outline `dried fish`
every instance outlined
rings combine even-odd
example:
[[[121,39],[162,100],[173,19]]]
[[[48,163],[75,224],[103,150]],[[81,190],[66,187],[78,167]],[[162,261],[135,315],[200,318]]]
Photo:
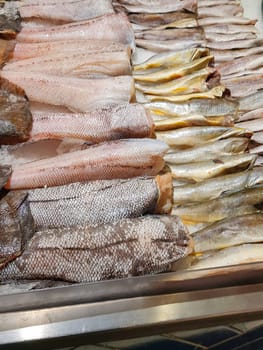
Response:
[[[171,175],[168,173],[155,178],[143,177],[125,180],[118,179],[114,180],[103,180],[80,183],[75,183],[63,186],[39,189],[29,191],[29,198],[30,208],[37,228],[46,227],[50,228],[67,227],[90,224],[103,224],[117,221],[123,218],[139,217],[148,213],[170,213],[172,202],[172,184]]]
[[[0,37],[9,40],[15,38],[16,34],[21,30],[21,20],[18,10],[17,12],[16,6],[12,5],[15,3],[12,1],[3,1],[5,2],[1,2],[0,17]]]
[[[206,31],[205,35],[206,39],[210,42],[226,42],[236,40],[245,40],[254,39],[258,36],[254,33],[248,32],[243,32],[231,34],[227,33],[228,34],[214,33],[207,33]]]
[[[0,165],[0,190],[1,190],[3,186],[7,183],[9,176],[10,178],[11,172],[12,171],[10,166],[6,165]]]
[[[161,140],[165,142],[172,147],[180,147],[185,148],[193,146],[197,146],[202,144],[230,137],[236,137],[240,136],[247,137],[252,137],[252,132],[248,130],[236,127],[210,126],[199,126],[201,127],[196,126],[196,127],[178,129],[160,132],[156,132],[157,139]]]
[[[240,98],[239,97],[239,101],[240,107],[239,106],[240,111],[251,111],[251,109],[252,105],[254,110],[258,109],[263,108],[263,90],[258,90],[258,91],[251,95]]]
[[[29,138],[32,125],[32,117],[30,112],[28,103],[27,98],[24,91],[19,87],[0,77],[0,144],[12,144],[25,141]]]
[[[170,167],[173,178],[184,179],[192,181],[198,182],[218,176],[244,170],[251,169],[256,161],[256,155],[250,154],[242,154],[238,155],[234,155],[206,161],[194,162],[196,163],[176,164],[177,165],[172,164],[168,167]]]
[[[1,199],[0,204],[0,233],[1,231],[0,240],[0,267],[10,261],[14,259],[21,254],[27,241],[31,238],[34,232],[34,224],[27,199],[27,193],[23,192],[14,192],[10,191],[5,197]]]
[[[97,226],[89,226],[48,230],[36,233],[21,256],[0,271],[0,279],[56,279],[74,282],[88,282],[114,278],[120,278],[132,275],[141,275],[169,270],[171,263],[185,257],[192,251],[191,240],[188,235],[186,228],[177,217],[163,216],[148,216],[132,219],[124,219],[116,223]]]
[[[172,214],[177,215],[186,223],[212,223],[223,219],[228,217],[232,217],[241,216],[246,214],[250,214],[258,212],[257,208],[255,206],[263,202],[263,186],[257,187],[243,191],[227,196],[208,201],[194,205],[178,207],[173,207]]]
[[[250,24],[229,24],[223,23],[219,24],[215,23],[213,24],[204,26],[205,34],[219,33],[220,34],[237,34],[242,32],[243,33],[253,33],[257,35],[258,31],[254,24],[248,25]]]
[[[256,24],[256,20],[254,20],[240,16],[231,16],[215,17],[214,16],[210,17],[200,18],[198,21],[199,25],[202,26],[212,25],[217,24],[215,25],[222,24],[237,24],[250,25],[254,25]]]
[[[132,100],[134,92],[134,85],[132,77],[128,76],[120,76],[101,79],[84,79],[72,77],[61,77],[47,74],[28,72],[2,71],[1,75],[7,79],[20,86],[24,89],[30,101],[34,101],[54,105],[66,107],[73,111],[84,112],[90,111],[111,105],[127,103]]]
[[[149,40],[158,40],[163,41],[176,40],[181,41],[179,40],[184,40],[186,41],[192,39],[199,41],[204,39],[204,32],[202,28],[201,27],[187,28],[171,28],[171,26],[169,23],[169,29],[157,29],[157,28],[146,30],[137,31],[135,32],[135,36],[136,42],[138,39]]]
[[[199,253],[212,250],[221,249],[246,243],[256,243],[263,242],[263,213],[258,213],[256,214],[246,215],[244,216],[227,219],[220,221],[194,233],[192,236],[194,240],[195,253]]]
[[[225,50],[232,49],[230,50],[237,49],[248,49],[254,47],[262,46],[263,42],[263,39],[259,38],[255,38],[257,39],[236,40],[216,42],[212,42],[208,41],[206,42],[206,46],[211,49],[221,50]]]
[[[111,141],[91,146],[84,150],[77,151],[64,154],[54,157],[20,165],[14,167],[10,180],[5,187],[9,189],[31,188],[56,186],[68,184],[72,182],[78,182],[92,180],[123,178],[127,178],[145,175],[153,176],[158,174],[164,167],[164,162],[162,157],[168,148],[167,145],[160,141],[149,139],[130,139],[126,140]]]
[[[136,39],[136,46],[144,48],[151,51],[159,53],[167,51],[179,51],[192,48],[195,47],[205,46],[205,40],[203,39],[198,41],[190,38],[186,40],[179,39],[169,40],[164,41],[160,40],[152,40],[140,39]]]
[[[263,168],[255,168],[250,171],[231,174],[210,179],[194,184],[188,184],[178,187],[174,188],[173,193],[174,202],[178,205],[207,201],[210,200],[244,190],[245,188],[249,188],[254,187],[258,185],[263,185]]]
[[[245,264],[255,262],[259,262],[263,261],[262,251],[263,247],[262,244],[243,244],[243,245],[232,247],[227,248],[214,253],[204,258],[200,257],[195,264],[188,269],[203,269],[224,266]]]
[[[246,121],[261,118],[263,117],[263,108],[257,108],[259,109],[254,109],[245,113],[241,111],[238,119],[238,121]]]
[[[261,132],[255,132],[252,137],[252,140],[260,144],[263,144],[263,131],[259,131]]]
[[[239,4],[234,3],[230,3],[228,4],[223,4],[211,6],[204,7],[199,7],[198,12],[198,17],[201,18],[205,18],[214,16],[215,17],[237,16],[242,16],[243,14],[243,7]]]
[[[263,131],[263,127],[261,119],[253,119],[255,120],[251,120],[240,122],[238,123],[238,127],[245,128],[252,131],[252,132],[256,132]]]
[[[143,26],[147,28],[155,27],[176,22],[184,22],[189,21],[193,22],[195,27],[197,25],[196,16],[194,13],[185,12],[173,11],[175,12],[159,13],[129,13],[128,16],[130,22],[139,25]]]
[[[247,76],[243,76],[231,78],[226,78],[222,79],[222,83],[228,88],[231,90],[231,95],[235,97],[245,97],[253,94],[257,92],[258,90],[263,89],[263,84],[262,82],[263,74],[255,74],[257,75]]]
[[[221,75],[225,77],[231,75],[231,78],[232,77],[236,75],[241,74],[246,70],[256,70],[261,67],[263,66],[263,60],[262,55],[256,54],[255,55],[245,56],[240,58],[236,58],[235,60],[218,65],[217,68],[220,72]]]
[[[168,153],[164,157],[165,161],[172,164],[181,164],[209,160],[213,159],[217,159],[223,156],[228,156],[236,154],[241,154],[246,151],[247,147],[248,147],[249,139],[242,137],[232,137],[207,143],[195,147],[184,149],[170,149]]]
[[[231,61],[237,58],[258,54],[262,54],[263,52],[263,48],[262,46],[254,47],[243,49],[239,49],[231,50],[233,49],[223,50],[219,50],[221,49],[215,50],[210,50],[211,54],[215,56],[215,60],[218,62]]]

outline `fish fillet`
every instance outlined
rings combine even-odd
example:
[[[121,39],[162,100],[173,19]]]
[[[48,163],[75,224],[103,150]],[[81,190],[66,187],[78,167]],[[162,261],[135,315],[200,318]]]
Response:
[[[133,138],[150,137],[153,132],[153,123],[149,114],[142,105],[136,104],[126,104],[112,107],[108,107],[88,113],[59,113],[33,112],[33,125],[31,133],[31,139],[35,140],[44,139],[62,139],[66,137],[81,139],[93,143],[98,143],[103,141],[127,138]]]
[[[168,172],[166,175],[157,176],[156,178],[142,177],[125,180],[103,180],[80,183],[75,183],[63,186],[33,190],[29,191],[29,198],[30,208],[37,228],[46,227],[51,228],[66,227],[90,224],[103,224],[117,221],[123,218],[127,218],[138,217],[148,213],[170,213],[172,202],[172,185],[171,176]]]
[[[20,86],[24,89],[30,101],[34,101],[54,105],[66,107],[73,111],[84,112],[90,111],[112,105],[131,102],[134,92],[134,85],[132,77],[128,76],[122,76],[99,79],[85,79],[70,77],[60,77],[41,73],[27,72],[2,71],[1,76]]]
[[[96,226],[78,226],[74,228],[65,228],[42,231],[36,233],[21,256],[0,271],[0,279],[56,279],[74,282],[88,282],[116,278],[121,278],[133,275],[141,275],[169,270],[171,263],[185,257],[192,251],[191,240],[188,235],[186,228],[177,217],[163,216],[148,216],[132,219],[124,219],[115,223]]]
[[[88,147],[87,149],[63,154],[58,156],[21,165],[14,167],[10,180],[5,187],[9,189],[31,188],[56,186],[68,184],[74,182],[93,180],[121,178],[127,178],[145,175],[153,176],[158,174],[164,166],[163,156],[167,149],[167,145],[160,141],[149,139],[129,139],[125,140],[111,141]]]

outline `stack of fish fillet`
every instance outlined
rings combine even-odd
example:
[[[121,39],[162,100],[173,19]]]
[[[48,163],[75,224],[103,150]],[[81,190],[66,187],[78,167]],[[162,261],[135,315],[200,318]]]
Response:
[[[198,257],[191,268],[200,268],[234,264],[251,261],[263,261],[262,249],[263,233],[261,206],[263,199],[263,167],[255,167],[257,155],[248,153],[254,129],[248,124],[233,124],[238,123],[245,100],[238,101],[235,91],[230,95],[232,87],[225,77],[220,80],[221,66],[217,62],[218,54],[238,54],[239,50],[232,50],[225,53],[224,48],[244,48],[261,43],[258,39],[254,39],[255,28],[250,26],[256,22],[241,17],[243,11],[238,1],[211,0],[207,1],[157,1],[152,2],[128,0],[119,0],[114,3],[118,11],[127,13],[135,31],[137,51],[133,57],[134,68],[133,72],[138,100],[149,110],[155,122],[156,138],[169,144],[169,152],[164,156],[173,176],[173,215],[179,215],[192,233],[195,244],[195,251]],[[246,92],[258,89],[247,76]],[[239,33],[236,38],[228,32]],[[212,12],[218,17],[211,17]],[[255,104],[249,103],[251,109]],[[217,65],[213,62],[214,55]],[[259,53],[263,48],[257,48]],[[198,48],[201,44],[205,48]]]
[[[163,170],[165,163],[163,157],[168,147],[164,142],[150,138],[153,132],[153,122],[149,112],[142,105],[135,103],[134,88],[131,65],[131,54],[135,49],[133,30],[125,14],[116,14],[110,1],[101,0],[51,1],[25,0],[20,2],[10,1],[3,3],[1,17],[8,24],[1,26],[1,60],[3,64],[0,83],[1,112],[0,119],[0,153],[1,165],[0,170],[1,190],[0,280],[33,279],[62,280],[72,282],[85,282],[167,271],[174,262],[192,252],[192,244],[186,228],[178,217],[167,215],[171,211],[172,193],[172,176]]]

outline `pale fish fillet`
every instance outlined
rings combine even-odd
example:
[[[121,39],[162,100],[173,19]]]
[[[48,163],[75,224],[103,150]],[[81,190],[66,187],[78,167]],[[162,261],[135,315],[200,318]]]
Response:
[[[166,131],[181,128],[192,126],[226,126],[233,127],[234,125],[234,120],[235,119],[230,116],[214,117],[205,117],[201,115],[191,115],[187,116],[177,117],[172,117],[164,119],[154,121],[155,129],[157,131]]]
[[[110,52],[117,52],[126,50],[129,55],[130,53],[130,48],[126,45],[117,42],[113,42],[102,40],[83,40],[67,40],[35,43],[17,42],[14,49],[11,62],[16,60],[20,60],[42,56],[46,57],[50,55],[57,54],[83,53],[84,52],[91,54],[105,53]]]
[[[217,159],[223,156],[228,156],[236,154],[241,154],[246,151],[249,142],[249,138],[239,137],[230,137],[230,138],[219,140],[214,141],[216,142],[211,142],[203,144],[200,146],[185,149],[170,149],[168,153],[164,157],[165,161],[172,164],[181,164],[209,160],[213,159]]]
[[[202,26],[212,25],[217,24],[215,25],[222,24],[237,24],[252,25],[256,24],[256,20],[249,19],[241,16],[234,16],[214,17],[214,16],[212,17],[200,18],[198,21],[199,25]]]
[[[263,131],[259,131],[261,132],[255,132],[252,137],[252,140],[260,144],[263,144]]]
[[[187,23],[192,22],[196,27],[197,25],[196,17],[194,13],[186,12],[182,12],[172,11],[174,12],[160,13],[132,13],[128,14],[128,17],[131,23],[134,24],[138,25],[145,28],[150,28],[172,23],[175,22],[184,22],[184,24],[187,20]]]
[[[258,156],[256,162],[255,161],[255,166],[260,166],[260,168],[263,164],[263,156]]]
[[[259,109],[254,109],[251,111],[244,113],[245,112],[240,112],[239,119],[237,120],[241,122],[251,120],[262,118],[263,118],[263,108],[257,108]]]
[[[87,149],[68,153],[58,156],[21,165],[13,168],[13,172],[9,181],[5,187],[10,189],[29,188],[46,187],[64,185],[73,182],[78,182],[92,180],[123,178],[127,178],[145,175],[153,176],[159,173],[164,167],[163,155],[167,150],[167,145],[160,141],[151,139],[129,139],[125,140],[111,141],[88,147]]]
[[[216,24],[216,23],[212,25],[208,25],[203,27],[205,31],[206,35],[207,33],[212,34],[212,33],[227,34],[235,34],[243,32],[244,33],[248,33],[246,32],[257,34],[258,32],[257,28],[252,23],[251,25],[247,24],[227,24],[221,23],[223,24]]]
[[[88,20],[75,22],[63,25],[56,26],[48,28],[29,29],[23,28],[17,37],[16,36],[17,41],[32,42],[54,41],[67,40],[76,40],[80,39],[89,40],[103,40],[114,41],[129,45],[133,48],[135,47],[134,40],[134,35],[131,24],[130,24],[126,15],[122,14],[114,14],[116,13],[97,17],[97,18]]]
[[[257,46],[259,47],[253,47],[245,49],[239,49],[231,50],[233,49],[225,50],[219,50],[221,49],[215,50],[210,50],[211,54],[214,55],[216,63],[217,62],[231,61],[234,59],[252,55],[257,54],[262,54],[263,52],[263,47],[261,46]]]
[[[115,12],[114,11],[110,0],[63,0],[61,1],[43,1],[45,2],[37,1],[22,1],[18,3],[18,7],[20,14],[22,18],[40,18],[57,21],[71,22],[84,20]]]
[[[3,70],[8,71],[39,72],[59,76],[64,76],[84,78],[101,77],[124,75],[131,75],[131,71],[130,56],[126,49],[122,51],[110,52],[92,52],[91,54],[88,52],[72,52],[56,54],[50,54],[47,56],[36,57],[8,63],[4,66]]]
[[[258,36],[254,33],[246,32],[235,33],[233,34],[229,34],[211,33],[207,33],[206,31],[205,35],[206,39],[211,42],[224,42],[236,40],[245,40],[254,39]]]
[[[236,155],[224,157],[217,159],[207,161],[203,161],[192,163],[185,164],[169,165],[173,178],[184,179],[192,181],[199,182],[215,177],[239,171],[250,169],[252,168],[256,160],[257,156],[252,154],[239,154],[241,155]]]
[[[177,52],[166,52],[155,55],[154,56],[139,64],[133,66],[134,71],[143,70],[162,67],[165,68],[171,67],[177,65],[184,65],[191,62],[196,59],[209,55],[209,50],[204,48],[190,48],[190,49]]]
[[[241,97],[245,97],[251,95],[255,93],[259,90],[263,89],[263,74],[258,74],[254,75],[248,76],[243,76],[230,78],[226,78],[222,79],[222,83],[229,89],[231,90],[231,95],[238,98]]]
[[[248,96],[247,96],[240,98],[239,99],[240,108],[238,108],[242,111],[251,111],[251,108],[256,109],[263,108],[263,90],[258,90],[258,91]]]
[[[249,153],[255,154],[259,154],[262,155],[263,153],[263,145],[259,145],[259,146],[254,147],[249,150]]]
[[[217,68],[220,72],[221,75],[225,77],[230,75],[233,76],[234,74],[241,73],[245,70],[255,69],[255,70],[263,66],[263,60],[262,55],[256,54],[255,55],[245,56],[234,60],[229,62],[223,63],[217,66]]]
[[[263,168],[255,168],[250,171],[231,174],[210,179],[194,184],[188,184],[178,187],[174,188],[173,193],[174,202],[178,205],[205,201],[212,200],[221,196],[227,195],[244,190],[245,188],[249,188],[254,187],[258,185],[263,185]]]
[[[198,3],[198,8],[207,7],[212,6],[212,7],[220,5],[236,4],[240,4],[240,0],[199,0]]]
[[[0,146],[0,163],[8,165],[14,167],[18,165],[33,162],[37,160],[45,159],[56,156],[61,154],[66,153],[72,152],[78,150],[85,149],[88,147],[83,140],[73,139],[64,138],[63,140],[55,139],[49,139],[34,141],[30,141],[10,146]]]
[[[239,4],[234,4],[223,4],[212,6],[202,7],[198,9],[198,17],[201,18],[205,18],[214,16],[217,17],[236,16],[241,16],[243,13],[243,7]]]
[[[135,85],[136,89],[143,92],[143,93],[148,94],[160,96],[180,95],[200,92],[207,91],[209,86],[209,78],[213,76],[216,72],[215,68],[207,67],[186,75],[180,78],[172,80],[168,82],[159,84],[155,83],[149,84],[136,82]]]
[[[186,147],[197,146],[204,143],[213,142],[222,139],[230,137],[236,137],[240,136],[247,137],[251,137],[253,133],[248,130],[236,127],[211,126],[189,127],[179,129],[171,130],[160,132],[156,132],[157,139],[161,140],[165,142],[172,147]]]
[[[187,102],[176,103],[164,101],[158,101],[147,103],[146,102],[145,107],[149,109],[154,113],[158,115],[166,115],[173,116],[195,114],[200,114],[206,116],[210,116],[237,115],[238,107],[238,103],[236,100],[225,98],[219,98],[217,99],[194,99]]]
[[[231,247],[221,250],[212,254],[205,258],[201,258],[193,265],[188,269],[202,269],[213,268],[222,266],[226,266],[237,265],[256,262],[263,262],[263,253],[262,255],[263,248],[263,244],[244,244],[239,246]]]
[[[234,246],[247,243],[258,243],[263,242],[263,214],[261,213],[247,215],[223,220],[209,226],[208,227],[196,232],[192,236],[194,243],[195,253],[199,253],[212,250],[221,249],[228,247]]]
[[[185,28],[171,28],[170,24],[168,24],[168,28],[164,30],[163,28],[155,28],[147,30],[136,31],[135,34],[135,38],[137,42],[137,39],[150,40],[158,40],[162,41],[173,40],[183,40],[188,41],[186,40],[193,39],[199,41],[204,39],[204,32],[202,28],[201,27]]]
[[[226,87],[223,85],[218,85],[209,90],[202,92],[196,92],[187,94],[183,94],[173,95],[163,96],[151,95],[145,94],[146,99],[152,102],[157,101],[165,101],[177,103],[180,102],[186,102],[193,99],[214,99],[219,98],[224,96],[226,92]]]
[[[183,0],[179,1],[169,0],[151,0],[150,2],[147,0],[118,0],[117,4],[124,7],[127,12],[138,13],[166,13],[176,11],[183,11],[187,10],[188,12],[192,12],[196,13],[197,9],[197,4],[196,0]]]
[[[241,216],[246,214],[250,214],[254,213],[258,211],[255,206],[263,202],[263,186],[250,189],[227,196],[208,201],[194,205],[178,207],[173,207],[172,214],[177,215],[181,217],[185,223],[212,223],[223,219],[229,217]]]
[[[204,39],[200,40],[195,40],[190,38],[186,40],[181,39],[177,40],[168,40],[164,41],[160,40],[152,40],[140,39],[136,39],[136,46],[141,47],[154,52],[159,53],[167,51],[179,51],[192,48],[195,47],[205,46],[205,42],[206,43]]]
[[[71,138],[75,138],[84,140],[90,143],[98,143],[103,141],[127,138],[133,138],[150,137],[153,132],[153,122],[149,113],[145,110],[143,106],[138,104],[126,104],[112,107],[108,107],[87,113],[59,113],[33,112],[33,124],[31,132],[31,140],[48,139],[62,139],[66,137]]]
[[[254,119],[254,120],[250,120],[241,122],[238,123],[238,127],[245,128],[252,131],[252,132],[256,132],[263,131],[262,119]]]
[[[141,275],[170,270],[170,264],[188,255],[192,250],[192,242],[186,227],[181,222],[179,218],[161,215],[163,216],[149,216],[131,219],[124,219],[115,223],[96,226],[78,226],[74,228],[65,228],[42,231],[35,234],[28,244],[22,256],[6,266],[0,273],[0,280],[21,279],[56,279],[74,282],[88,282],[116,278],[121,278],[133,275]]]
[[[27,72],[2,71],[1,75],[12,82],[22,87],[25,91],[30,101],[34,101],[54,105],[66,107],[73,111],[84,112],[90,111],[111,105],[118,104],[127,103],[132,100],[134,92],[134,85],[133,78],[129,76],[122,76],[99,79],[84,79],[72,77],[59,77],[47,74]]]
[[[171,175],[169,174],[155,177],[157,178],[142,177],[124,180],[119,179],[113,180],[103,180],[69,184],[70,185],[49,188],[39,189],[29,191],[29,202],[32,215],[37,228],[46,227],[51,228],[66,227],[90,224],[103,224],[117,221],[123,218],[139,217],[148,213],[170,213],[172,202],[172,186]]]
[[[184,65],[180,66],[176,66],[168,68],[159,69],[155,72],[149,73],[142,71],[136,71],[133,75],[135,81],[152,83],[165,82],[169,81],[173,79],[180,78],[187,75],[206,67],[213,61],[213,56],[206,56],[194,60]]]
[[[234,49],[242,49],[254,47],[262,46],[263,42],[263,39],[261,38],[257,38],[255,39],[239,40],[235,40],[220,42],[213,42],[207,41],[205,46],[211,49],[223,50]]]

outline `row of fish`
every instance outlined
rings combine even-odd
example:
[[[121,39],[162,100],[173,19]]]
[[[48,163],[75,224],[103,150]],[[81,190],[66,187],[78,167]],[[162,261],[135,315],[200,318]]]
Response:
[[[255,21],[242,17],[243,11],[239,1],[214,0],[210,1],[201,0],[196,3],[198,10],[193,7],[190,11],[170,12],[165,5],[155,13],[152,4],[146,5],[138,11],[137,7],[131,7],[129,2],[116,1],[118,10],[127,13],[135,31],[137,50],[133,58],[133,70],[137,99],[150,111],[154,121],[156,137],[170,145],[165,158],[173,177],[173,198],[174,202],[172,214],[180,217],[192,233],[197,254],[190,268],[203,268],[262,260],[262,245],[249,244],[235,248],[226,248],[232,246],[263,241],[263,232],[260,226],[262,197],[262,182],[263,168],[254,166],[258,161],[257,152],[247,153],[257,127],[245,122],[234,126],[241,116],[240,110],[254,105],[251,100],[238,101],[230,96],[225,86],[229,88],[232,96],[236,97],[235,89],[220,78],[222,68],[226,67],[223,61],[218,62],[216,52],[228,54],[225,49],[234,47],[233,53],[250,55],[250,47],[261,43],[256,37]],[[247,94],[260,88],[260,80],[258,76],[258,87],[253,85],[253,79],[247,81],[244,88],[236,82],[237,89],[243,88]],[[251,63],[251,68],[260,66],[260,59]],[[229,70],[235,71],[235,63],[229,62]],[[258,47],[258,55],[263,49]],[[212,64],[214,55],[216,64]],[[201,44],[205,48],[198,48]]]

